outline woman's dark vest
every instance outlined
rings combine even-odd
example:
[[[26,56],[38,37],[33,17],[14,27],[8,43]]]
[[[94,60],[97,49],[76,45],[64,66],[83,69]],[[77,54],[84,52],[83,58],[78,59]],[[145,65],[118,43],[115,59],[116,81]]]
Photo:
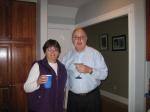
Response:
[[[47,59],[45,58],[42,60],[38,61],[40,71],[40,75],[43,74],[51,74],[52,76],[52,87],[49,89],[45,89],[42,84],[39,89],[33,92],[28,94],[28,100],[29,112],[63,112],[64,95],[64,91],[67,75],[66,69],[65,69],[64,65],[57,60],[58,67],[57,76],[56,74],[53,69],[52,69],[48,63]]]

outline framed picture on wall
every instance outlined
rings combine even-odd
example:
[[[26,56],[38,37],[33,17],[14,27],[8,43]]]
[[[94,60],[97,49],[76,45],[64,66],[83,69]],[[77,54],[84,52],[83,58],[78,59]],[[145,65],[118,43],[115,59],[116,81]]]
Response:
[[[108,50],[108,34],[103,34],[101,35],[100,36],[100,50]]]
[[[112,51],[121,51],[126,50],[126,35],[120,35],[118,36],[113,36],[112,39]]]

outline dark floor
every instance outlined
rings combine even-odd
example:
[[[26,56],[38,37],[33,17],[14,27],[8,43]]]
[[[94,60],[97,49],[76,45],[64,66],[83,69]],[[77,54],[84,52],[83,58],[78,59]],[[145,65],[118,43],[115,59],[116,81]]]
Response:
[[[106,97],[103,96],[101,97],[102,101],[102,112],[128,112],[128,106],[124,104],[118,102],[110,99]]]
[[[110,99],[106,97],[102,96],[101,95],[102,103],[102,112],[128,112],[128,106],[124,104],[118,102]]]

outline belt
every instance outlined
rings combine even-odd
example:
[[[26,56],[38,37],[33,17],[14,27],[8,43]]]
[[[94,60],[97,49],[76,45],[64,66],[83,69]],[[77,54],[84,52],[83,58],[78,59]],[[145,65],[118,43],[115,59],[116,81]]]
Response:
[[[86,96],[91,94],[97,91],[98,89],[98,87],[96,88],[91,91],[87,93],[80,93],[78,94],[71,91],[68,91],[74,95],[79,96]]]

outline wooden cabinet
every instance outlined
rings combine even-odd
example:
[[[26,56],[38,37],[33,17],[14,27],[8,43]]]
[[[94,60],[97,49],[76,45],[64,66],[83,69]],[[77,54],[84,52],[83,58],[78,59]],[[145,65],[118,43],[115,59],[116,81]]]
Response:
[[[11,1],[9,0],[0,0],[0,40],[7,40],[11,38],[11,22],[10,24],[11,18]]]
[[[146,49],[147,47],[146,51],[146,55],[147,61],[150,61],[150,0],[146,0],[146,40],[147,44],[146,42]]]
[[[26,95],[23,89],[23,85],[27,77],[32,63],[35,59],[35,54],[36,38],[36,4],[34,3],[17,1],[13,0],[0,0],[0,9],[4,9],[2,10],[4,11],[0,10],[0,25],[0,37],[0,112],[27,112],[27,100]],[[2,6],[2,4],[7,6],[8,4],[11,9],[11,10],[6,7]],[[11,16],[8,15],[13,15]]]

